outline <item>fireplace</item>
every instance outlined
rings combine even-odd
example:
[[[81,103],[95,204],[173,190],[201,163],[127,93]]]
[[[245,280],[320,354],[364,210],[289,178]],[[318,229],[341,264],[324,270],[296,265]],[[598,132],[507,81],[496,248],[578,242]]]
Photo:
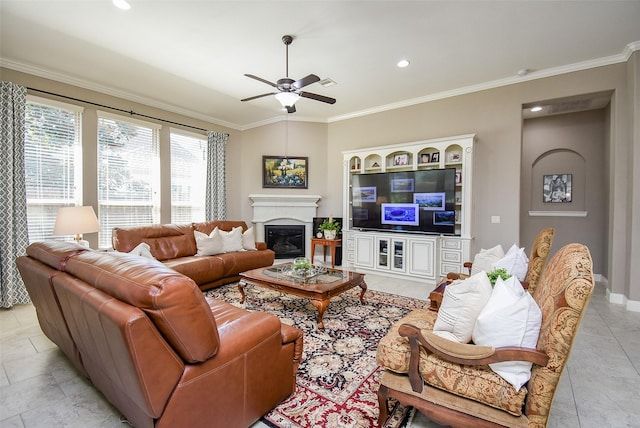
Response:
[[[304,236],[301,237],[302,241],[302,256],[310,258],[311,252],[311,238],[313,235],[313,220],[316,215],[317,204],[321,197],[320,195],[307,195],[283,194],[279,195],[267,194],[252,194],[248,196],[252,200],[253,214],[252,222],[255,226],[256,236],[256,241],[261,242],[267,242],[266,226],[284,226],[292,225],[304,227]],[[284,257],[297,257],[295,256],[281,256]]]
[[[267,247],[275,252],[275,259],[305,257],[305,225],[265,225],[265,240]]]

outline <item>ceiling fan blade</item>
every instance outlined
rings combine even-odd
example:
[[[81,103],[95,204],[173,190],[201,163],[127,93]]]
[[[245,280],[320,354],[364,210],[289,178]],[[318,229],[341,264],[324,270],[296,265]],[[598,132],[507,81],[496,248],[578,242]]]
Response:
[[[309,74],[309,75],[303,78],[298,80],[291,85],[295,87],[295,88],[300,89],[313,83],[320,81],[320,79],[318,76],[313,74]]]
[[[287,106],[285,107],[288,113],[295,113],[296,111],[295,105],[291,106]]]
[[[247,98],[240,100],[243,101],[248,101],[263,97],[277,94],[275,93],[267,93],[263,94]]]
[[[245,74],[245,76],[259,81],[267,84],[273,87],[277,87],[276,84],[251,74]]]
[[[333,104],[337,101],[333,98],[327,97],[325,96],[307,92],[300,91],[302,92],[297,93],[302,97],[311,99],[323,102],[330,104]]]

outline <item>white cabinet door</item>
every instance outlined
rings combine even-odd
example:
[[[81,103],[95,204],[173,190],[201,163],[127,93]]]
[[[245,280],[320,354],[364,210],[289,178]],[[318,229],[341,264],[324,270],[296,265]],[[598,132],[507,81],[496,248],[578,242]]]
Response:
[[[372,235],[368,235],[354,234],[355,246],[355,260],[354,264],[357,266],[372,268],[374,267],[374,238]]]
[[[435,279],[435,258],[436,240],[434,239],[408,239],[409,251],[409,257],[408,262],[409,274],[418,275],[427,279]]]

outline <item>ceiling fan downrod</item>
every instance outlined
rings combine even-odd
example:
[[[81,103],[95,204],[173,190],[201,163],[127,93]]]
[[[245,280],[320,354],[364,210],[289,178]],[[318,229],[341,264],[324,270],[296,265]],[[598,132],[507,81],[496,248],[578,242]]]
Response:
[[[288,48],[291,43],[292,43],[293,39],[294,38],[290,35],[285,35],[281,38],[286,47],[286,70],[285,77],[289,78],[288,73]]]

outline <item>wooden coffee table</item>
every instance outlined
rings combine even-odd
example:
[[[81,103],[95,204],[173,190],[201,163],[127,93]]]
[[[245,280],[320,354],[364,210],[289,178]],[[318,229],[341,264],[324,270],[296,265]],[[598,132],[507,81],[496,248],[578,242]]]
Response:
[[[323,316],[325,311],[329,305],[332,297],[337,296],[348,290],[357,286],[361,288],[360,301],[364,305],[364,295],[367,289],[363,274],[353,272],[327,268],[326,272],[303,280],[282,273],[292,264],[288,263],[269,267],[256,269],[240,273],[241,279],[237,287],[242,295],[241,304],[245,301],[245,293],[244,288],[248,285],[253,285],[263,287],[304,298],[308,298],[318,311],[318,329],[324,329]]]

